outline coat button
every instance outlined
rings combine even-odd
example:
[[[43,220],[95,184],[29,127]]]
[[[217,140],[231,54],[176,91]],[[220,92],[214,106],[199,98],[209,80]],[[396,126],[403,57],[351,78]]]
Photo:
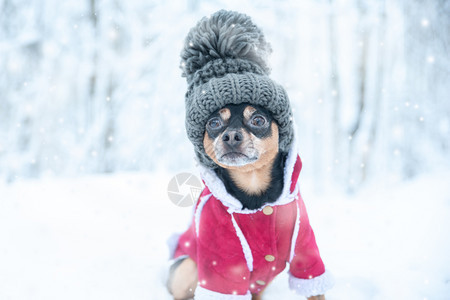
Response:
[[[272,255],[266,255],[265,258],[266,261],[271,262],[275,260],[275,257]]]
[[[261,280],[256,280],[256,283],[259,285],[265,285],[266,284],[265,281]]]
[[[267,206],[263,208],[263,213],[266,215],[271,215],[273,212],[274,211],[272,207],[271,206]]]

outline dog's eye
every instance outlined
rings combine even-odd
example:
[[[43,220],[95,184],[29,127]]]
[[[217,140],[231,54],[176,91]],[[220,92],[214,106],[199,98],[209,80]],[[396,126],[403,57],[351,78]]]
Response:
[[[222,123],[220,119],[216,117],[217,118],[213,118],[208,121],[208,126],[212,129],[217,129],[222,126]]]
[[[263,116],[259,115],[254,116],[251,120],[251,125],[252,125],[256,127],[260,127],[264,125],[265,125],[266,121],[266,120]]]

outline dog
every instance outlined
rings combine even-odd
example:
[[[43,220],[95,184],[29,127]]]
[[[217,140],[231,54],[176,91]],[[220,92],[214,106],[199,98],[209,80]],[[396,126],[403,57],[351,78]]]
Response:
[[[289,288],[298,294],[313,299],[324,299],[324,294],[332,285],[332,280],[322,261],[299,189],[298,179],[302,165],[295,143],[292,111],[286,90],[269,77],[270,71],[266,59],[271,50],[262,32],[247,15],[236,12],[222,10],[202,19],[190,30],[181,53],[181,68],[188,84],[188,89],[185,95],[186,116],[185,124],[188,137],[192,143],[199,163],[200,173],[205,186],[194,208],[192,222],[188,229],[177,238],[171,254],[173,260],[167,285],[175,300],[187,299],[242,300],[259,299],[270,282],[289,265]]]

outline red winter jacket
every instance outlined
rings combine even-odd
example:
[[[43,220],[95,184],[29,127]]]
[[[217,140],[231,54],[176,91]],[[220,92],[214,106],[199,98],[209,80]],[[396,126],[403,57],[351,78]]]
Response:
[[[332,281],[322,262],[312,229],[309,222],[305,206],[298,189],[297,181],[301,168],[301,159],[291,150],[286,161],[284,180],[285,185],[282,193],[276,202],[268,204],[257,210],[242,209],[242,204],[236,199],[226,192],[224,185],[212,170],[202,168],[201,173],[206,187],[202,193],[194,211],[194,216],[189,229],[180,236],[174,257],[188,256],[197,262],[199,283],[195,295],[195,299],[250,299],[252,294],[258,293],[280,273],[285,269],[286,263],[290,263],[290,288],[306,297],[322,294],[332,286]]]

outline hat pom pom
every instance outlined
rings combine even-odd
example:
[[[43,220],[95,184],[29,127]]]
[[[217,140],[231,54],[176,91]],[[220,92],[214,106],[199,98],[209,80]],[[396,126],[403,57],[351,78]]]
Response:
[[[252,72],[255,68],[259,69],[258,73],[270,74],[270,69],[267,63],[267,58],[271,51],[270,43],[267,43],[262,32],[251,20],[249,16],[237,12],[231,11],[220,10],[209,17],[205,17],[199,21],[197,25],[191,29],[186,39],[181,55],[181,67],[189,85],[193,83],[196,72],[208,65],[218,65],[214,61],[221,60],[226,61],[237,60],[246,62],[236,67],[239,72],[246,71]]]

